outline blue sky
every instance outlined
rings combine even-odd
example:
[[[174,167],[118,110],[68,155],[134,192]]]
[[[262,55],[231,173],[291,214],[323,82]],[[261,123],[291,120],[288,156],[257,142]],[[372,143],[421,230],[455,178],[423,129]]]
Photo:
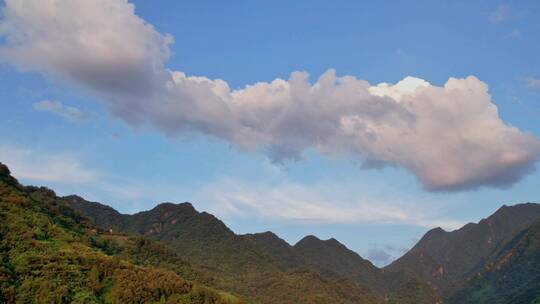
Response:
[[[191,201],[197,209],[213,212],[237,233],[272,231],[292,243],[309,233],[325,239],[333,237],[381,266],[404,252],[430,228],[442,226],[449,230],[487,216],[502,205],[538,200],[540,173],[533,171],[540,132],[540,44],[536,38],[540,28],[540,4],[536,1],[505,2],[483,1],[417,1],[372,2],[285,1],[271,2],[238,1],[231,3],[208,1],[134,1],[135,16],[121,0],[99,0],[104,3],[118,3],[131,20],[145,20],[155,31],[143,37],[122,27],[122,22],[106,23],[120,17],[89,7],[74,14],[91,14],[98,21],[79,24],[97,34],[102,30],[126,43],[110,50],[113,65],[123,60],[123,45],[128,59],[134,58],[133,70],[156,82],[165,70],[226,81],[231,90],[242,90],[247,85],[281,78],[287,81],[293,71],[308,71],[311,85],[328,69],[335,69],[338,76],[351,75],[374,86],[382,82],[394,84],[408,76],[422,79],[439,88],[451,77],[463,79],[471,74],[490,88],[488,106],[495,105],[501,128],[514,125],[519,131],[513,153],[531,150],[531,157],[509,182],[497,184],[506,174],[481,167],[469,169],[488,172],[449,185],[432,178],[434,167],[430,162],[417,168],[415,156],[391,158],[372,147],[352,146],[341,137],[324,142],[307,142],[304,137],[312,137],[313,121],[304,123],[308,131],[292,136],[286,130],[296,130],[295,121],[284,121],[285,133],[261,132],[250,138],[229,131],[228,124],[216,124],[222,116],[212,103],[196,113],[182,107],[186,102],[201,103],[202,97],[182,98],[182,91],[172,97],[182,111],[173,117],[152,111],[152,105],[168,102],[167,97],[138,98],[139,86],[132,74],[121,74],[123,66],[114,67],[109,74],[88,68],[105,69],[90,57],[54,37],[80,38],[83,32],[45,22],[51,17],[27,12],[43,12],[43,6],[58,5],[50,14],[60,19],[73,14],[63,1],[2,1],[4,14],[0,28],[0,74],[1,80],[0,161],[7,163],[21,182],[49,186],[62,195],[74,193],[112,206],[122,212],[131,213],[151,208],[160,201]],[[30,40],[15,46],[10,40],[36,24],[50,26],[49,32],[60,35],[31,38],[46,43],[76,67],[68,70],[65,63]],[[146,74],[147,65],[137,63],[141,38],[146,44],[167,45],[168,56],[143,49],[142,59],[157,60],[164,65]],[[496,141],[482,141],[493,134],[481,134],[474,154],[511,149]],[[130,87],[111,93],[106,84],[124,76]],[[434,125],[433,129],[453,135],[461,121],[455,119],[454,124]],[[367,170],[361,165],[365,158],[374,158],[387,166]],[[473,95],[457,113],[458,118],[467,116],[478,95]],[[325,95],[325,107],[347,98],[333,91]],[[466,123],[484,128],[481,115]],[[27,2],[28,9],[21,13],[16,8],[18,2]],[[453,147],[467,159],[469,151],[462,147]],[[421,137],[417,143],[439,145],[439,141],[430,142]],[[272,137],[271,145],[259,139],[266,136]],[[278,159],[267,152],[278,148]],[[22,14],[22,21],[14,21],[15,14]],[[206,116],[195,122],[191,116]],[[465,127],[459,132],[477,132]],[[465,83],[476,88],[476,80]],[[166,33],[175,40],[168,44]],[[415,153],[407,148],[401,154]]]

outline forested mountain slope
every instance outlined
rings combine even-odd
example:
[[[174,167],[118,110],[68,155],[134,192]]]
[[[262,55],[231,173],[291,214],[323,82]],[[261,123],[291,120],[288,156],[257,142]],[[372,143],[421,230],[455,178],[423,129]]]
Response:
[[[211,282],[204,282],[219,288],[236,292],[246,298],[268,303],[322,303],[329,301],[335,303],[375,303],[395,298],[408,299],[413,303],[434,303],[439,300],[430,286],[409,276],[396,274],[387,275],[370,263],[334,239],[323,241],[312,236],[306,237],[293,247],[270,232],[259,234],[236,235],[221,221],[210,214],[196,211],[190,203],[162,203],[151,210],[129,215],[121,214],[106,206],[93,202],[88,202],[78,196],[67,196],[66,200],[71,206],[90,218],[104,229],[118,229],[126,233],[156,240],[171,247],[199,269],[204,269],[212,278]]]
[[[510,206],[503,206],[492,215],[476,224],[471,223],[455,231],[447,232],[439,228],[431,230],[406,254],[385,268],[385,272],[392,272],[399,271],[411,274],[435,287],[443,298],[450,297],[461,289],[471,278],[482,272],[499,258],[505,254],[517,241],[531,226],[540,221],[540,204],[527,203]],[[525,263],[532,263],[531,256],[523,256],[519,259]],[[524,280],[513,282],[520,285]],[[528,274],[531,275],[537,270],[533,270]]]
[[[0,163],[0,303],[187,303],[221,303],[226,304],[245,303],[232,295],[207,288],[184,279],[179,273],[187,273],[193,276],[197,276],[192,268],[178,257],[173,255],[176,271],[153,265],[152,259],[168,260],[161,253],[159,245],[123,236],[114,236],[98,230],[88,221],[66,205],[52,191],[45,188],[27,187],[22,186],[11,176],[7,167]],[[117,239],[113,243],[110,238]]]
[[[452,232],[436,229],[429,231],[414,248],[390,266],[379,269],[334,239],[321,240],[314,236],[307,236],[292,246],[271,232],[237,235],[213,215],[198,211],[189,203],[162,203],[151,210],[129,215],[121,214],[112,208],[98,203],[89,202],[78,196],[57,197],[50,189],[20,185],[10,174],[8,168],[0,164],[0,303],[50,302],[67,303],[230,303],[354,303],[425,304],[442,303],[441,297],[448,303],[530,303],[540,295],[540,204],[524,204],[501,208],[490,217]]]
[[[505,246],[497,255],[490,260],[479,273],[474,276],[457,292],[448,299],[447,303],[451,304],[486,303],[494,304],[511,303],[532,303],[534,299],[540,300],[540,220],[522,232]]]
[[[87,202],[76,196],[65,197],[66,202],[106,230],[117,229],[127,233],[159,241],[165,244],[184,257],[193,265],[207,273],[211,280],[204,283],[224,289],[233,291],[249,299],[264,303],[379,303],[382,298],[366,286],[354,281],[339,277],[327,278],[314,269],[305,265],[292,268],[285,267],[274,257],[256,244],[252,238],[235,234],[218,219],[208,213],[196,211],[190,203],[173,204],[163,203],[148,211],[140,212],[133,215],[122,215],[99,203]]]
[[[271,232],[244,235],[255,241],[258,246],[270,254],[286,268],[293,269],[300,267],[309,267],[327,278],[345,278],[350,281],[359,282],[375,291],[385,302],[394,303],[428,304],[439,303],[440,299],[429,285],[401,272],[391,273],[386,273],[358,255],[333,238],[328,240],[321,240],[314,236],[307,236],[292,246]]]

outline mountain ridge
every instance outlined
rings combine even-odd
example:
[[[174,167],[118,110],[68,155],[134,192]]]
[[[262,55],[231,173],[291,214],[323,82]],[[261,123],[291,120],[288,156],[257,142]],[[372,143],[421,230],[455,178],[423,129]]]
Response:
[[[38,207],[37,212],[60,212],[69,218],[52,225],[65,225],[66,229],[72,229],[72,222],[89,222],[76,230],[100,237],[85,244],[106,254],[120,257],[143,267],[164,267],[184,277],[259,303],[356,303],[425,304],[442,303],[441,297],[449,304],[474,303],[528,303],[540,295],[540,256],[540,204],[527,203],[510,206],[504,205],[491,215],[479,221],[449,232],[439,228],[430,229],[411,250],[387,267],[379,268],[333,238],[322,240],[313,235],[308,235],[292,245],[270,231],[260,233],[237,235],[220,220],[210,213],[197,211],[192,203],[160,203],[152,209],[131,214],[122,214],[110,207],[75,195],[59,197],[50,189],[20,185],[5,166],[0,163],[0,202],[7,207],[5,193],[13,192],[25,196],[37,204],[44,204],[47,208]],[[51,234],[42,228],[35,233],[37,238],[47,240]],[[0,267],[0,280],[5,275],[12,276],[9,264],[7,269]],[[169,276],[174,283],[179,280],[176,276],[154,271],[156,275]],[[22,205],[8,208],[23,208],[27,208]],[[198,291],[186,289],[182,293]]]
[[[459,229],[449,232],[436,228],[427,232],[415,246],[404,255],[383,269],[390,271],[401,271],[412,273],[433,285],[442,295],[448,295],[453,292],[456,281],[464,280],[478,271],[509,242],[521,232],[526,229],[540,219],[540,204],[524,203],[511,206],[504,205],[491,215],[482,219],[477,223],[468,223]]]
[[[388,287],[386,276],[381,270],[335,239],[322,240],[312,235],[308,235],[293,245],[290,244],[271,232],[237,235],[221,221],[212,215],[205,212],[198,212],[193,205],[162,203],[151,209],[130,215],[122,215],[122,231],[136,234],[166,243],[184,256],[191,257],[189,261],[195,265],[233,274],[235,280],[243,280],[242,273],[249,272],[253,265],[259,265],[261,272],[312,273],[319,277],[341,282],[347,281],[363,290],[370,290],[379,297],[386,298],[396,296]],[[413,279],[404,275],[397,278],[392,277],[392,286],[402,286]],[[428,286],[416,281],[411,282],[421,290],[431,298],[435,298]],[[217,285],[218,288],[240,292],[227,285]],[[80,208],[91,218],[96,216],[87,208]],[[90,203],[89,206],[96,206],[96,210],[101,210],[102,206]],[[110,228],[114,224],[110,224],[102,228]],[[204,223],[199,223],[202,218],[206,219]],[[77,209],[79,202],[72,207]],[[189,214],[182,214],[182,209]],[[187,225],[191,221],[196,224]],[[240,264],[237,259],[243,260]],[[174,218],[175,213],[179,218]],[[420,303],[420,299],[415,300]]]
[[[325,280],[315,271],[309,267],[299,267],[289,268],[279,264],[270,253],[256,246],[255,241],[251,235],[237,235],[222,222],[214,216],[206,212],[199,212],[189,203],[162,203],[149,210],[123,215],[117,212],[113,213],[113,222],[108,222],[99,216],[99,211],[104,210],[102,204],[90,203],[85,205],[82,200],[67,196],[66,202],[73,203],[73,207],[92,219],[100,219],[103,229],[118,229],[123,232],[141,236],[165,243],[187,259],[196,267],[202,268],[219,275],[213,280],[217,287],[250,297],[254,296],[255,289],[260,291],[260,284],[280,285],[294,278],[310,277],[313,282],[320,281],[322,285]],[[377,303],[376,296],[366,287],[354,282],[339,282],[351,290],[356,290],[346,297],[343,292],[339,291],[344,299],[350,298],[347,303]],[[248,288],[241,290],[235,289],[238,284],[233,282],[240,282]],[[283,245],[291,247],[288,243],[280,239]],[[261,276],[263,274],[272,274],[270,278]],[[360,299],[355,295],[363,295]],[[287,289],[290,287],[278,287]]]
[[[123,303],[248,304],[230,293],[213,289],[186,279],[185,274],[198,276],[182,257],[154,242],[101,231],[87,219],[71,208],[51,190],[44,187],[24,186],[11,176],[9,169],[0,162],[0,303]]]
[[[467,283],[484,265],[492,260],[495,253],[503,250],[504,245],[518,233],[540,218],[540,205],[532,203],[524,203],[511,206],[503,205],[491,215],[475,223],[469,223],[458,229],[451,231],[446,231],[439,227],[427,231],[418,243],[408,252],[388,266],[379,268],[342,244],[334,238],[322,240],[313,235],[307,235],[292,245],[270,231],[241,235],[236,235],[214,216],[207,214],[210,219],[218,221],[232,238],[246,239],[256,244],[262,255],[275,261],[282,271],[296,271],[304,269],[313,269],[325,278],[343,279],[358,283],[369,288],[383,298],[400,298],[395,291],[399,290],[405,299],[409,298],[414,294],[422,294],[426,298],[436,299],[432,288],[444,298],[449,298],[462,289],[467,290]],[[428,274],[404,268],[394,268],[396,262],[410,255],[427,250],[437,252],[452,251],[458,241],[467,244],[483,244],[479,240],[493,244],[490,251],[470,249],[456,255],[458,260],[462,255],[469,255],[471,251],[477,251],[478,254],[465,263],[466,267],[461,268],[452,266],[457,263],[455,256],[448,257],[449,263],[440,265],[440,260],[430,254],[423,255],[419,261],[429,270]],[[507,222],[518,220],[518,228],[507,229]],[[153,209],[134,214],[145,214],[164,204],[159,204]],[[177,208],[184,203],[174,204],[168,203],[171,208]],[[467,236],[457,241],[455,235],[463,235]],[[458,271],[448,271],[449,267],[455,267]],[[189,204],[189,209],[196,212],[193,205]],[[440,281],[433,282],[433,276]],[[485,238],[486,233],[492,236]]]
[[[198,211],[195,207],[193,203],[189,202],[173,203],[175,202],[164,202],[156,204],[153,208],[146,210],[136,212],[132,214],[122,213],[107,205],[97,202],[88,201],[77,195],[68,195],[61,198],[70,200],[69,204],[73,206],[76,210],[81,211],[88,217],[95,221],[104,221],[80,207],[85,204],[89,204],[114,212],[114,221],[119,222],[124,222],[119,218],[125,216],[131,217],[138,216],[169,206],[184,208],[215,219],[224,225],[227,229],[233,233],[220,219],[205,211]],[[509,205],[504,204],[488,217],[480,219],[478,222],[469,222],[457,229],[449,231],[439,227],[435,227],[427,231],[417,243],[421,243],[423,241],[427,241],[435,235],[439,236],[452,233],[458,231],[468,230],[474,227],[492,219],[507,210],[513,211],[519,208],[527,208],[531,207],[537,211],[533,214],[540,214],[540,204],[531,202],[513,204]],[[332,243],[338,246],[342,246],[349,250],[346,246],[333,237],[326,239],[321,239],[314,235],[306,235],[293,244],[283,239],[271,231],[241,234],[237,236],[243,236],[247,238],[251,238],[266,235],[278,239],[283,243],[293,248],[307,239],[313,239],[325,243]],[[389,269],[391,264],[381,267],[374,266],[380,269]],[[115,225],[109,223],[110,228],[114,228]],[[77,201],[85,201],[77,205]],[[403,257],[403,256],[397,258],[394,262]],[[102,223],[103,226],[108,226]],[[356,254],[359,253],[352,251]]]

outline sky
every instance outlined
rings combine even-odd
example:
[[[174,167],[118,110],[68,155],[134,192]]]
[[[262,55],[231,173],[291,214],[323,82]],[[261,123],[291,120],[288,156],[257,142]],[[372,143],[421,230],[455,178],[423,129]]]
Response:
[[[503,205],[539,201],[540,111],[540,3],[536,1],[390,1],[383,3],[376,1],[245,1],[5,0],[0,2],[0,162],[6,163],[21,183],[48,186],[60,195],[77,194],[129,214],[150,209],[160,202],[192,202],[198,210],[213,213],[238,234],[271,231],[293,244],[310,233],[324,240],[333,237],[379,266],[385,266],[415,244],[428,229],[440,227],[450,231],[488,216]]]

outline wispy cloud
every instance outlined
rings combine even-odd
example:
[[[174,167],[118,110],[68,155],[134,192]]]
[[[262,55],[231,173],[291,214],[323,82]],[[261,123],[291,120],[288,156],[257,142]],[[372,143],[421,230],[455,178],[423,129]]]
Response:
[[[83,121],[88,119],[88,115],[79,109],[75,107],[70,106],[66,106],[59,101],[42,100],[33,104],[33,108],[38,111],[42,111],[52,113],[70,121]]]
[[[505,21],[509,16],[511,12],[511,7],[508,5],[502,4],[504,5],[499,5],[495,10],[490,13],[489,17],[491,22],[496,24]]]
[[[463,221],[442,216],[437,205],[417,198],[413,199],[400,193],[399,198],[391,198],[376,194],[369,193],[357,182],[352,183],[321,181],[308,184],[286,181],[279,170],[273,172],[271,177],[254,181],[250,181],[231,178],[220,178],[192,189],[183,189],[174,183],[147,180],[138,181],[91,168],[75,155],[65,152],[55,153],[5,145],[0,148],[0,161],[9,166],[14,176],[34,185],[47,185],[58,191],[63,195],[76,193],[82,195],[88,199],[110,204],[124,212],[134,212],[151,208],[157,203],[165,201],[179,202],[191,199],[202,209],[210,212],[221,218],[228,219],[256,218],[310,224],[316,223],[357,224],[395,224],[410,225],[427,228],[440,227],[449,230],[457,229],[463,225]],[[371,184],[370,188],[375,189],[377,185]]]
[[[84,166],[77,158],[72,155],[64,153],[60,154],[49,154],[28,149],[10,146],[0,146],[0,161],[8,165],[10,169],[16,177],[36,182],[48,183],[83,184],[97,180],[99,176],[98,172]]]
[[[517,38],[521,37],[521,32],[518,28],[514,28],[507,36],[509,38]]]
[[[63,151],[59,152],[12,145],[0,145],[0,161],[8,166],[13,175],[23,183],[38,186],[46,186],[56,191],[60,195],[78,194],[89,200],[93,200],[111,205],[123,212],[135,212],[151,208],[156,204],[162,201],[169,200],[175,201],[180,200],[185,196],[178,188],[171,185],[154,184],[146,180],[140,181],[110,173],[105,170],[92,168],[86,160],[74,153]]]
[[[540,79],[532,77],[525,77],[523,80],[526,86],[533,89],[540,89]]]
[[[413,225],[427,228],[440,227],[450,230],[456,229],[464,225],[463,221],[443,218],[438,216],[436,208],[416,202],[405,200],[400,201],[388,200],[383,198],[367,197],[360,199],[352,197],[361,194],[333,183],[310,185],[286,182],[275,184],[263,182],[248,182],[229,179],[222,179],[200,188],[198,200],[208,203],[210,211],[225,218],[244,217],[259,217],[277,220],[283,220],[328,223],[398,224]],[[342,196],[345,192],[350,194],[346,197]]]

